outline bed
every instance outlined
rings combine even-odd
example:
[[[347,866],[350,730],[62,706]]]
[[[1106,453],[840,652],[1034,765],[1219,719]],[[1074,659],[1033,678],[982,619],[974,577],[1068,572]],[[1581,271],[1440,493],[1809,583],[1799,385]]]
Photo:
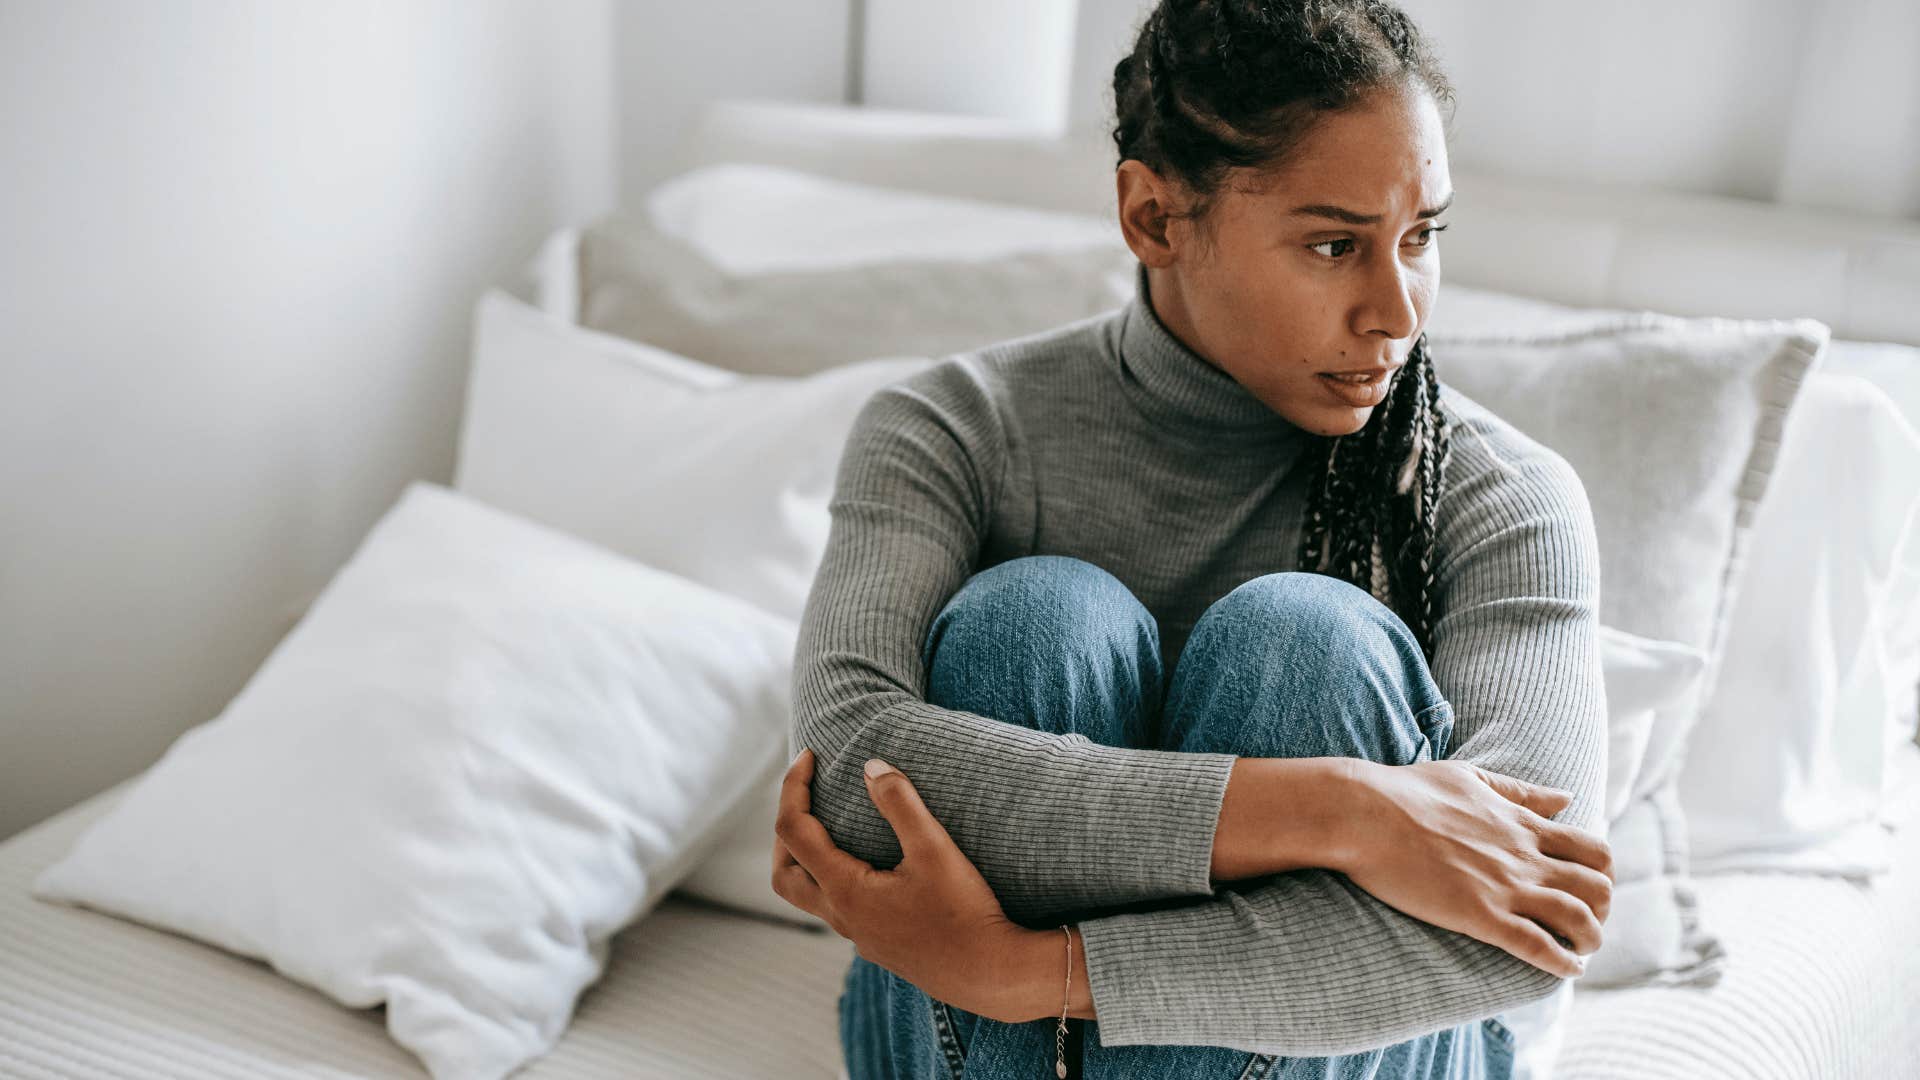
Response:
[[[1920,747],[1906,746],[1899,758],[1901,800],[1895,812],[1905,835],[1894,872],[1870,885],[1789,874],[1731,874],[1698,879],[1703,898],[1738,962],[1710,992],[1665,988],[1577,993],[1559,1075],[1567,1079],[1920,1077],[1920,1027],[1911,1020],[1920,990]],[[27,882],[120,797],[125,781],[8,840],[0,854],[0,1076],[37,1080],[95,1077],[135,1080],[249,1080],[288,1077],[416,1078],[425,1075],[417,1061],[389,1039],[378,1010],[349,1011],[255,963],[168,933],[87,911],[42,903],[27,896]],[[601,1080],[686,1077],[836,1077],[841,1075],[836,1003],[852,947],[839,937],[731,911],[677,895],[616,938],[609,974],[582,997],[577,1017],[555,1051],[523,1070],[528,1080]]]
[[[1724,873],[1695,878],[1700,898],[1734,960],[1714,986],[1578,991],[1556,1073],[1563,1080],[1920,1077],[1920,865],[1920,745],[1901,743],[1892,752],[1888,825],[1894,829],[1893,871],[1870,880],[1792,873]],[[152,927],[30,898],[27,884],[124,795],[131,778],[0,844],[0,1077],[419,1077],[421,1064],[389,1038],[380,1009],[350,1010],[258,963]],[[615,938],[606,976],[587,990],[559,1046],[518,1075],[566,1080],[624,1077],[841,1077],[836,1003],[852,946],[831,934],[675,895]],[[728,160],[790,165],[928,191],[1010,199],[1041,207],[1084,208],[1102,197],[1069,163],[1101,150],[959,121],[922,120],[903,135],[900,117],[857,116],[854,111],[735,102],[708,110],[681,150],[685,167]],[[1920,343],[1920,307],[1889,293],[1901,268],[1866,258],[1847,262],[1813,283],[1814,316],[1831,321],[1839,337]],[[1662,207],[1712,211],[1692,224],[1688,242],[1719,236],[1733,253],[1757,223],[1771,221],[1812,236],[1821,217],[1686,196]],[[1580,275],[1574,268],[1533,294],[1568,304],[1662,307],[1658,283],[1643,275]],[[569,320],[578,313],[574,259],[565,233],[537,259],[527,301]],[[1689,278],[1671,283],[1687,304],[1749,315],[1790,282],[1734,289]],[[1515,202],[1536,208],[1579,205],[1597,195],[1512,184]],[[1871,237],[1870,223],[1836,220],[1835,228]],[[1492,270],[1480,285],[1526,291]],[[1651,211],[1640,223],[1655,233],[1663,219]],[[1631,261],[1633,245],[1622,241],[1614,257]]]

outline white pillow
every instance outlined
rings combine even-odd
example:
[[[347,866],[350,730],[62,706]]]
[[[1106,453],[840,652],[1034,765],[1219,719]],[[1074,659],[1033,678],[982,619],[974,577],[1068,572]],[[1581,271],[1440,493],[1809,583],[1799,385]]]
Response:
[[[1896,703],[1890,740],[1895,744],[1911,741],[1920,746],[1920,528],[1914,528],[1897,554],[1889,602],[1885,644],[1890,675],[1887,693]],[[1920,431],[1920,347],[1881,342],[1834,341],[1825,369],[1831,373],[1862,377],[1887,394],[1910,428]],[[1898,781],[1894,770],[1888,769],[1889,785]]]
[[[380,520],[304,617],[218,717],[183,734],[112,810],[33,883],[35,897],[90,906],[253,957],[351,1007],[385,1006],[388,1031],[440,1078],[498,1078],[550,1049],[568,1025],[578,995],[602,973],[610,936],[652,908],[702,855],[723,816],[784,751],[794,626],[753,606],[419,481]]]
[[[456,482],[462,491],[772,610],[797,624],[827,541],[833,480],[853,419],[872,392],[927,365],[928,359],[882,359],[846,365],[806,378],[745,376],[565,323],[497,291],[481,299]],[[825,927],[825,922],[779,898],[771,889],[771,852],[779,782],[790,759],[785,729],[776,741],[779,758],[756,770],[705,859],[679,886],[687,895],[803,925]]]
[[[1769,542],[1755,545],[1747,571],[1756,587],[1741,590],[1727,647],[1730,659],[1689,741],[1679,785],[1695,871],[1792,870],[1865,876],[1891,869],[1888,839],[1879,822],[1887,773],[1887,732],[1908,704],[1912,683],[1891,678],[1885,628],[1907,613],[1891,606],[1899,556],[1920,511],[1920,441],[1885,394],[1858,377],[1817,374],[1792,414],[1773,485],[1759,512],[1755,531]]]
[[[1599,634],[1608,717],[1608,767],[1605,803],[1607,822],[1619,820],[1633,795],[1648,790],[1638,782],[1646,775],[1650,751],[1656,758],[1670,751],[1676,722],[1685,714],[1673,706],[1697,693],[1707,660],[1703,651],[1677,642],[1652,640],[1602,625]]]
[[[1587,969],[1577,982],[1584,987],[1628,986],[1647,982],[1706,981],[1718,973],[1722,951],[1717,941],[1700,929],[1690,884],[1668,874],[1664,830],[1681,831],[1671,820],[1671,762],[1689,730],[1692,713],[1678,704],[1696,697],[1708,658],[1703,651],[1680,643],[1642,638],[1602,625],[1600,639],[1609,723],[1607,794],[1608,841],[1614,857],[1614,890],[1601,948],[1589,957]]]
[[[763,773],[730,816],[703,861],[680,884],[676,891],[737,910],[803,926],[830,929],[825,921],[778,896],[771,887],[771,868],[780,783],[789,762],[783,761]]]
[[[479,302],[472,362],[454,486],[472,496],[751,602],[797,623],[825,547],[831,520],[826,507],[851,420],[873,391],[928,365],[924,358],[877,359],[843,366],[803,379],[743,377],[654,348],[564,323],[496,289]]]

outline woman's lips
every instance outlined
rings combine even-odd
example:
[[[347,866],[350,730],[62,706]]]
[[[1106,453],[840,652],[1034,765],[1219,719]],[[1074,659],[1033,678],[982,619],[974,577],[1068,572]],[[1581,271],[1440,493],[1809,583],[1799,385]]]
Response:
[[[1394,369],[1379,369],[1366,376],[1336,375],[1332,373],[1319,373],[1319,377],[1328,388],[1331,395],[1343,404],[1356,408],[1364,408],[1377,405],[1383,400]]]

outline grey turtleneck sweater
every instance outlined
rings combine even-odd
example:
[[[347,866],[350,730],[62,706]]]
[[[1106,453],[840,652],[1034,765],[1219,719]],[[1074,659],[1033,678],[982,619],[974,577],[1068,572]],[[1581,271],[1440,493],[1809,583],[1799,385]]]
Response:
[[[1209,874],[1214,833],[1234,755],[1104,746],[928,704],[920,648],[934,616],[974,572],[1015,557],[1052,553],[1085,559],[1117,576],[1159,621],[1167,674],[1206,607],[1245,580],[1295,567],[1309,480],[1301,453],[1313,439],[1189,349],[1154,316],[1141,273],[1136,297],[1115,312],[950,358],[875,394],[855,420],[838,472],[828,546],[802,616],[794,677],[795,738],[817,754],[812,808],[841,848],[883,869],[899,862],[898,840],[870,801],[860,769],[873,756],[899,767],[1018,922],[1041,927],[1093,911],[1155,900],[1146,908],[1079,919],[1102,1044],[1221,1045],[1280,1055],[1330,1055],[1377,1047],[1505,1011],[1553,992],[1562,980],[1492,946],[1400,913],[1330,870],[1310,869],[1212,886]],[[1455,428],[1439,513],[1434,678],[1456,711],[1451,758],[1576,794],[1556,820],[1603,834],[1605,703],[1597,638],[1599,567],[1595,529],[1583,485],[1565,460],[1443,383],[1441,401]]]

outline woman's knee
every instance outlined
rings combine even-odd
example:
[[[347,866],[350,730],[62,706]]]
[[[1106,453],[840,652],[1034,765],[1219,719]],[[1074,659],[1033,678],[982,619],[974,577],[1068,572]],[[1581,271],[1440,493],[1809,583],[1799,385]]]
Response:
[[[1168,748],[1222,750],[1254,756],[1355,756],[1395,764],[1445,756],[1452,726],[1452,710],[1434,681],[1416,637],[1397,614],[1365,590],[1330,575],[1297,571],[1269,574],[1245,582],[1211,606],[1194,627],[1167,693],[1166,718]]]
[[[1146,745],[1146,724],[1158,708],[1162,684],[1157,622],[1130,590],[1109,572],[1081,559],[1049,555],[1010,559],[971,576],[936,616],[922,645],[928,680],[927,701],[1045,730],[1078,733],[1108,745]]]

